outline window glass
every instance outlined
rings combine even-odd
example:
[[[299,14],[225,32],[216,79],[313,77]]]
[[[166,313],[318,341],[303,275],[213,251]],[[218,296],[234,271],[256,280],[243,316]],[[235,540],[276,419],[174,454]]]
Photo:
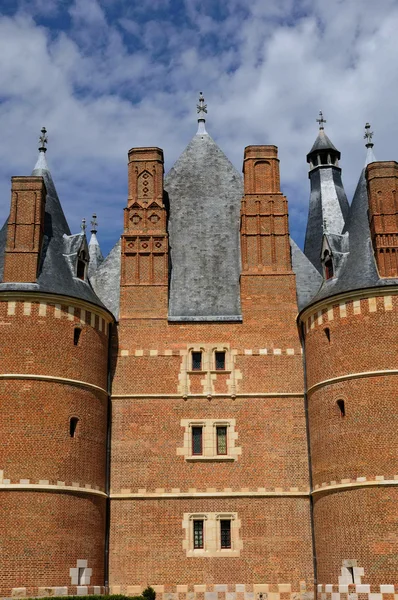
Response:
[[[199,426],[200,427],[192,427],[192,454],[195,455],[201,455],[202,453],[202,446],[203,428]]]
[[[219,426],[216,428],[217,436],[217,454],[220,455],[226,455],[227,453],[227,427],[225,426]]]
[[[194,520],[193,523],[193,533],[194,549],[203,549],[204,547],[203,523],[203,520]]]
[[[215,366],[216,370],[225,370],[225,362],[226,364],[225,357],[225,352],[223,351],[216,351],[215,354]]]
[[[202,370],[202,352],[198,351],[199,352],[192,352],[192,370]]]
[[[220,529],[221,549],[227,549],[231,548],[231,521],[229,520],[221,520],[220,523]]]

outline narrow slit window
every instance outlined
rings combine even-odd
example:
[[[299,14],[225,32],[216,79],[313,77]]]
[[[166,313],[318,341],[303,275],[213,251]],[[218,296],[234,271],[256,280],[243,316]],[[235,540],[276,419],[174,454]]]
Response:
[[[226,355],[225,351],[216,351],[215,354],[215,366],[216,370],[225,370],[226,366]]]
[[[81,329],[79,328],[75,328],[74,331],[74,345],[76,346],[78,345],[81,333]]]
[[[329,342],[330,342],[330,330],[327,326],[324,330],[326,336]]]
[[[204,526],[203,528],[204,523],[203,520],[194,520],[193,523],[193,535],[194,549],[203,549],[204,547]]]
[[[341,417],[345,417],[346,414],[345,409],[345,404],[344,400],[340,399],[336,401],[336,403],[340,411],[340,413]]]
[[[79,567],[78,570],[78,584],[79,586],[82,585],[85,569],[84,567]]]
[[[328,250],[325,250],[323,257],[325,279],[328,280],[334,277],[334,268],[332,256],[330,254]]]
[[[196,370],[201,371],[202,369],[202,352],[198,351],[194,352],[192,352],[192,370]]]
[[[230,549],[231,547],[231,520],[222,519],[221,521],[220,519],[220,531],[221,549]]]
[[[76,431],[79,420],[77,417],[71,417],[70,420],[70,430],[69,428],[70,437],[74,438],[76,434]]]
[[[203,451],[203,427],[199,426],[194,426],[196,427],[192,427],[192,454],[195,455],[202,455]]]
[[[217,426],[216,428],[217,442],[217,454],[220,455],[227,455],[227,427],[225,426]]]

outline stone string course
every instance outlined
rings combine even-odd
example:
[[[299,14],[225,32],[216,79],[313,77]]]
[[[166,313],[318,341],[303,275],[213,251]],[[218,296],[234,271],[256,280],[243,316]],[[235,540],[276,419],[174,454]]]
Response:
[[[30,301],[7,301],[7,317],[12,317],[22,315],[25,317],[43,318],[66,319],[82,326],[89,325],[101,333],[108,335],[110,318],[108,322],[98,313],[94,310],[88,310],[70,305],[66,304],[60,304],[48,302]]]
[[[232,350],[231,353],[236,356],[250,356],[285,355],[292,356],[296,354],[302,354],[302,348],[288,348],[284,349],[278,348],[273,348],[269,349],[265,348],[259,348],[249,349],[240,349]],[[146,356],[150,356],[154,357],[161,356],[181,356],[186,354],[186,350],[162,348],[164,349],[136,349],[131,352],[125,349],[120,349],[120,356],[124,357],[131,356],[139,357]]]
[[[105,494],[105,490],[100,488],[98,485],[94,485],[87,483],[83,484],[76,482],[55,481],[44,479],[36,480],[32,480],[28,478],[19,479],[14,481],[4,477],[4,471],[0,469],[0,490],[7,490],[7,486],[21,486],[21,489],[29,489],[29,487],[36,490],[38,486],[44,488],[51,486],[55,486],[60,488],[60,492],[64,488],[69,492],[73,488],[77,491],[96,491]]]
[[[304,322],[305,326],[305,333],[307,334],[312,330],[325,325],[335,320],[354,317],[358,315],[392,311],[394,309],[398,310],[398,296],[386,295],[381,296],[370,296],[370,297],[344,301],[334,303],[320,309],[316,310],[306,318]]]

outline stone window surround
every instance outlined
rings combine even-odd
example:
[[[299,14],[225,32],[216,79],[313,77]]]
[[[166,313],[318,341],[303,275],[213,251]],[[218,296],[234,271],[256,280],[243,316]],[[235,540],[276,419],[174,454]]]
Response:
[[[184,513],[182,525],[185,530],[185,538],[183,541],[183,547],[186,552],[186,557],[196,557],[200,558],[207,557],[239,557],[242,546],[242,541],[239,535],[241,523],[237,516],[237,513]],[[204,541],[204,545],[203,549],[194,549],[193,528],[193,522],[196,520],[203,520],[204,524],[203,531]],[[231,520],[231,548],[225,549],[221,549],[221,529],[220,520]]]
[[[188,356],[187,374],[203,373],[229,373],[233,368],[232,359],[229,347],[222,345],[211,346],[207,344],[203,346],[197,345],[189,348]],[[202,362],[201,369],[192,369],[192,352],[202,352]],[[216,369],[216,360],[215,356],[216,352],[225,352],[225,369]]]
[[[241,453],[241,447],[234,446],[239,434],[235,431],[236,419],[181,419],[181,426],[185,428],[184,435],[184,442],[182,448],[177,448],[177,455],[182,455],[188,461],[204,461],[208,460],[215,461],[236,461]],[[202,427],[202,454],[198,455],[193,455],[192,450],[192,427]],[[217,427],[226,427],[227,431],[227,454],[217,454]]]
[[[92,573],[92,569],[87,567],[88,561],[84,559],[78,559],[76,562],[76,567],[69,570],[70,574],[71,581],[71,585],[90,585],[90,582]],[[80,582],[79,579],[79,571],[80,573]]]

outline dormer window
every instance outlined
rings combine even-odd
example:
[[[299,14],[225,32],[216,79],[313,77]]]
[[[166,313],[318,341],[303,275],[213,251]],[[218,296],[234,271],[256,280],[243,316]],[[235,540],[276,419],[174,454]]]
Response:
[[[77,260],[77,266],[76,275],[79,279],[84,280],[86,279],[86,273],[87,265],[88,261],[86,253],[83,249],[79,254]]]
[[[324,275],[326,280],[328,280],[334,277],[334,269],[333,260],[331,255],[328,250],[325,250],[323,255]]]

